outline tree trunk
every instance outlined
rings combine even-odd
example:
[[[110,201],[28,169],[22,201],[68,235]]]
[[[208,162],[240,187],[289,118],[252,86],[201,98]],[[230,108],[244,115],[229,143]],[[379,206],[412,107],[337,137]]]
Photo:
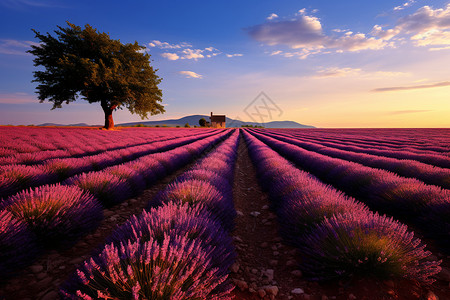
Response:
[[[109,106],[107,102],[105,101],[101,101],[101,106],[105,114],[105,121],[104,128],[108,130],[110,130],[114,128],[114,123],[112,113],[117,106],[118,105],[115,105]]]

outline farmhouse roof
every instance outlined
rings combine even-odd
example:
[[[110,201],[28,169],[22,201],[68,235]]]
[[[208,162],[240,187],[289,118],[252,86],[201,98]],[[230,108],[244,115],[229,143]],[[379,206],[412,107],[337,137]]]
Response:
[[[210,116],[211,122],[225,122],[226,120],[226,116],[224,115],[213,115],[213,113],[211,113],[211,118]]]

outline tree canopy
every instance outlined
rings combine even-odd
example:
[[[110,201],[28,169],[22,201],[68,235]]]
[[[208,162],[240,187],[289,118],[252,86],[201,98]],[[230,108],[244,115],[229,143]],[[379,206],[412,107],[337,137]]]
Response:
[[[205,118],[201,118],[199,121],[199,125],[202,127],[206,127],[207,123],[206,119]]]
[[[145,47],[139,46],[137,42],[124,44],[117,40],[111,39],[109,34],[99,32],[88,24],[83,28],[67,22],[68,28],[59,27],[55,30],[56,38],[48,33],[44,35],[33,29],[36,36],[40,41],[40,45],[32,47],[28,52],[34,55],[34,63],[36,67],[42,66],[45,70],[34,71],[34,82],[38,82],[37,91],[41,104],[46,99],[53,104],[53,109],[62,107],[63,103],[69,104],[81,97],[90,103],[99,102],[105,114],[105,128],[110,129],[114,126],[112,112],[117,109],[127,108],[131,113],[140,115],[143,120],[149,116],[165,112],[162,102],[162,91],[157,87],[162,79],[154,73],[158,70],[154,70],[150,65],[150,55],[144,52]]]

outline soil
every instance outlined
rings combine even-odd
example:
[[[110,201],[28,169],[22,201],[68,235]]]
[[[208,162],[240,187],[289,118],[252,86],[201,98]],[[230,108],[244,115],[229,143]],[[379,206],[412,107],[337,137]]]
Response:
[[[382,281],[374,279],[355,279],[346,282],[322,283],[308,281],[297,267],[301,257],[297,250],[284,244],[278,233],[277,217],[270,211],[268,196],[259,186],[255,169],[248,154],[244,140],[241,138],[236,166],[233,196],[238,214],[235,229],[232,233],[238,257],[229,277],[236,286],[233,292],[234,299],[309,299],[313,300],[342,299],[397,299],[401,300],[418,299],[441,300],[450,299],[450,290],[449,281],[437,280],[432,287],[422,286],[414,282],[402,280],[394,281]],[[105,218],[96,230],[80,240],[71,249],[51,251],[37,259],[33,265],[20,271],[18,275],[7,282],[0,284],[0,299],[15,300],[24,299],[33,300],[37,299],[44,300],[58,299],[58,288],[76,269],[79,264],[89,257],[93,250],[102,245],[105,239],[115,227],[126,221],[131,215],[141,213],[147,202],[169,183],[192,165],[188,165],[157,183],[137,197],[129,199],[120,205],[104,211]],[[448,257],[443,264],[449,267]]]

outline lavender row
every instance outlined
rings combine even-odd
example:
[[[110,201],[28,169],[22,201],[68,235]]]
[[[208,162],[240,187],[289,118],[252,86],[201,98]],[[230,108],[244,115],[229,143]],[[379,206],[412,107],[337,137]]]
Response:
[[[29,153],[43,151],[64,150],[68,150],[72,156],[88,152],[98,152],[116,148],[117,147],[125,147],[139,144],[143,144],[163,138],[166,136],[174,136],[181,137],[187,133],[194,133],[195,129],[174,129],[126,128],[112,132],[106,132],[101,130],[89,128],[65,128],[9,127],[0,127],[0,134],[2,137],[2,141],[0,149],[0,157],[12,155],[19,153]]]
[[[370,167],[384,169],[398,174],[405,177],[415,178],[432,185],[437,185],[445,189],[450,189],[450,169],[437,167],[412,160],[402,160],[386,157],[337,149],[325,146],[320,144],[304,141],[275,134],[266,133],[267,136],[270,136],[288,143],[299,146],[305,149],[329,156],[359,163]]]
[[[427,185],[415,179],[401,177],[388,171],[367,167],[360,164],[330,157],[303,149],[299,147],[261,134],[253,133],[262,141],[293,162],[298,166],[314,174],[323,181],[331,184],[341,190],[362,200],[373,209],[387,213],[412,224],[423,230],[430,238],[434,238],[443,248],[450,249],[450,242],[449,238],[450,228],[450,191],[431,185]]]
[[[78,269],[71,279],[62,286],[61,293],[65,299],[92,299],[100,296],[109,299],[231,299],[230,294],[232,288],[227,282],[228,271],[235,258],[234,248],[229,234],[235,214],[231,197],[231,186],[239,133],[235,131],[232,136],[211,153],[165,188],[156,198],[149,202],[148,210],[137,216],[133,216],[126,222],[115,230],[98,251]]]
[[[431,253],[425,250],[425,245],[404,225],[390,218],[373,213],[363,204],[324,184],[310,174],[299,170],[261,141],[245,132],[244,136],[248,145],[249,153],[258,171],[261,186],[269,192],[272,208],[278,216],[281,234],[287,242],[299,248],[301,253],[301,270],[313,280],[326,280],[343,277],[366,276],[377,276],[382,278],[399,277],[426,282],[432,282],[431,277],[440,271],[439,262],[424,261]]]
[[[128,135],[126,137],[122,136],[116,141],[112,140],[106,143],[102,140],[96,140],[91,138],[90,140],[77,140],[77,145],[72,144],[69,148],[67,142],[70,146],[70,140],[66,137],[61,137],[59,141],[53,141],[62,149],[52,150],[48,150],[18,153],[9,148],[11,155],[0,157],[0,165],[22,164],[31,165],[40,164],[49,159],[74,157],[76,158],[96,155],[106,151],[113,151],[122,150],[127,148],[147,145],[152,143],[198,135],[199,132],[191,130],[187,131],[178,130],[178,132],[169,131],[156,135],[149,133],[144,140],[144,138],[139,138],[135,131],[127,131]],[[47,142],[52,143],[52,141]]]
[[[314,139],[322,141],[329,141],[355,144],[356,146],[383,147],[389,148],[398,149],[403,149],[407,148],[411,151],[430,151],[448,153],[450,145],[448,141],[450,136],[449,131],[445,129],[419,129],[407,129],[403,134],[401,129],[390,130],[382,129],[334,129],[301,131],[299,130],[286,129],[284,130],[277,130],[277,132],[282,132],[293,135],[297,137],[301,137]]]
[[[94,156],[77,158],[53,159],[47,161],[42,165],[31,166],[19,165],[0,166],[0,197],[5,197],[13,194],[28,187],[33,187],[45,184],[49,184],[63,181],[69,177],[82,173],[101,170],[107,167],[133,160],[145,155],[165,151],[217,134],[217,133],[198,135],[196,136],[158,142],[150,144],[112,151],[108,151]]]
[[[403,159],[414,160],[429,164],[443,168],[450,168],[450,157],[442,154],[436,154],[430,153],[426,154],[413,152],[406,150],[382,150],[371,148],[370,149],[357,146],[352,146],[340,143],[332,142],[326,142],[320,141],[320,144],[326,146],[339,149],[344,150],[361,153],[371,154],[379,156],[392,157],[390,158]]]
[[[40,253],[46,250],[61,247],[68,247],[79,238],[97,227],[103,217],[102,212],[104,207],[110,207],[119,203],[135,194],[139,193],[147,186],[151,185],[158,179],[185,165],[230,134],[230,130],[166,152],[144,156],[135,161],[113,167],[102,171],[83,174],[70,179],[63,185],[47,185],[21,192],[8,198],[1,202],[0,209],[0,277],[8,277],[16,270],[23,266],[28,265]]]

